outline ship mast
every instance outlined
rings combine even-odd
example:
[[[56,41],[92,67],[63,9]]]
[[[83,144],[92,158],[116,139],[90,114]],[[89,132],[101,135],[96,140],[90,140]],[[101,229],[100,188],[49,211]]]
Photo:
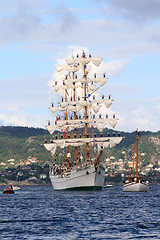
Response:
[[[133,179],[134,177],[134,164],[135,152],[135,145],[132,145],[133,151],[132,159],[133,163]]]
[[[76,58],[66,59],[67,65],[61,65],[56,66],[56,71],[60,74],[64,74],[67,70],[67,74],[65,78],[63,78],[63,83],[62,85],[60,78],[57,85],[57,81],[55,81],[54,90],[59,93],[64,90],[64,96],[65,100],[64,102],[62,96],[62,102],[59,102],[57,106],[52,105],[50,108],[52,114],[54,115],[58,112],[62,112],[66,114],[65,118],[57,117],[54,125],[48,124],[47,128],[51,135],[58,129],[64,131],[66,131],[66,135],[65,139],[52,139],[50,143],[45,143],[44,145],[47,150],[51,152],[53,156],[57,147],[66,148],[67,156],[67,169],[70,170],[70,158],[71,156],[69,146],[73,146],[75,150],[75,158],[76,168],[78,168],[79,161],[78,158],[78,147],[85,146],[85,161],[84,165],[88,165],[90,156],[89,145],[93,145],[96,144],[97,148],[102,150],[105,147],[112,147],[119,143],[123,139],[120,136],[116,137],[115,136],[111,137],[110,136],[104,137],[89,137],[89,128],[97,128],[101,133],[107,124],[111,125],[113,128],[116,126],[118,119],[113,114],[113,117],[109,117],[107,113],[103,120],[100,113],[99,118],[94,115],[99,113],[99,109],[104,106],[109,109],[111,105],[114,100],[109,98],[105,99],[103,94],[101,99],[95,99],[94,95],[92,100],[89,99],[94,92],[101,87],[106,84],[108,78],[104,74],[99,78],[88,76],[88,74],[92,69],[92,65],[97,67],[102,63],[102,58],[95,58],[90,55],[86,58],[86,53],[83,51],[82,55],[79,59],[79,53]],[[82,129],[82,127],[85,127],[84,137],[77,137],[77,128]],[[70,138],[69,133],[69,128],[70,130],[74,129],[74,134],[73,138]],[[81,120],[81,115],[78,119],[77,115],[82,109],[84,116]],[[89,107],[94,114],[92,118],[89,118]],[[74,72],[82,73],[82,76],[78,79]],[[77,96],[80,87],[83,91],[80,93],[81,99]],[[68,114],[72,112],[71,119]],[[98,88],[96,84],[100,84]]]
[[[78,168],[78,147],[75,147],[75,156],[76,168]],[[73,101],[76,101],[76,93],[75,86],[75,82],[73,82],[74,87],[73,90]],[[77,138],[77,130],[75,127],[75,131],[73,132],[75,132],[75,136],[73,137]],[[77,118],[76,112],[74,112],[74,120],[78,119]],[[73,73],[73,80],[74,78],[74,71]]]
[[[89,162],[89,143],[86,143],[86,159],[85,164],[88,164]],[[84,100],[87,101],[87,96],[88,98],[87,93],[87,89],[86,82],[85,80],[84,89]],[[88,136],[88,124],[86,120],[85,127],[85,133],[87,139]],[[86,104],[85,109],[85,120],[88,119],[88,108]],[[86,72],[85,69],[86,65],[84,65],[84,70],[83,68],[84,74],[84,79],[87,80]],[[83,58],[85,58],[85,54],[83,50]]]
[[[70,162],[68,154],[69,154],[69,146],[67,146],[67,167],[68,171],[70,168]],[[67,89],[65,89],[65,102],[67,102],[68,101],[67,96]],[[66,114],[65,119],[68,120],[68,112],[67,107],[65,112]],[[66,129],[66,137],[68,140],[68,126]],[[66,75],[66,79],[67,81],[67,77]]]
[[[139,149],[138,145],[139,139],[138,129],[137,128],[136,135],[136,181],[138,178],[138,156],[139,158],[138,153]]]

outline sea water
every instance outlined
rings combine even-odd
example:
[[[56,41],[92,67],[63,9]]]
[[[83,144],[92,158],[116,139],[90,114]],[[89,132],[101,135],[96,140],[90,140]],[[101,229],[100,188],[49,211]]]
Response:
[[[122,192],[122,186],[115,186],[110,189],[105,189],[102,191],[54,191],[52,186],[24,186],[13,194],[3,194],[3,187],[0,187],[0,239],[11,239],[15,240],[22,239],[28,239],[32,240],[43,239],[43,240],[48,239],[70,240],[75,239],[89,239],[93,240],[98,239],[131,239],[156,239],[156,240],[160,239],[160,186],[150,185],[149,192],[135,193]]]

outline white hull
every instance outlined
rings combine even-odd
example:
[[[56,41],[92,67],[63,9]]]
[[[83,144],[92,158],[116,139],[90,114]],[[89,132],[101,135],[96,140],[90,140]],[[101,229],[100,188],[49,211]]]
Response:
[[[139,183],[135,182],[128,182],[130,183],[125,183],[123,186],[123,191],[126,192],[147,192],[149,187],[148,184],[149,183],[143,182],[137,182]]]
[[[78,169],[72,170],[68,176],[56,175],[58,176],[52,175],[50,172],[50,179],[54,190],[79,190],[83,189],[90,190],[100,190],[103,188],[105,176],[105,170],[102,164],[96,170],[94,166],[89,166],[82,169]]]
[[[16,186],[13,186],[13,190],[15,191],[16,190],[20,190],[20,187]]]
[[[103,186],[105,187],[103,188],[112,188],[114,186],[111,184],[107,184]]]

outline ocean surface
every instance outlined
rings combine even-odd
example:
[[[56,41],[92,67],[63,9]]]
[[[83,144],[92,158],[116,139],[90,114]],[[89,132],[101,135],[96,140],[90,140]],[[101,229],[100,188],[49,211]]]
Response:
[[[93,240],[98,239],[131,239],[148,239],[146,240],[160,239],[160,186],[150,185],[149,192],[143,193],[124,193],[122,190],[122,186],[115,186],[111,189],[105,189],[102,191],[78,191],[54,191],[52,186],[24,186],[14,194],[2,194],[4,187],[0,187],[0,239],[10,239],[14,240],[23,239],[28,239],[32,240],[41,239],[43,240],[48,239],[70,240],[77,239],[89,239]]]

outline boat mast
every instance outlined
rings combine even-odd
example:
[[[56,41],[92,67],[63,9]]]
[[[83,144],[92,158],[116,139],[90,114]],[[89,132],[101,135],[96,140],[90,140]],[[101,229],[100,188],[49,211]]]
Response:
[[[134,177],[134,164],[135,152],[135,145],[132,145],[133,151],[132,159],[133,163],[133,179]]]
[[[139,149],[138,145],[139,139],[138,129],[137,128],[136,137],[136,181],[138,178],[138,153]]]
[[[75,156],[76,168],[78,168],[78,147],[75,147]],[[75,86],[75,82],[73,82],[74,87],[73,90],[73,100],[76,101],[76,93]],[[76,112],[74,112],[74,120],[76,120],[77,119]],[[77,138],[77,130],[75,127],[75,136],[73,137]],[[73,80],[74,78],[74,71],[73,73]]]
[[[89,162],[89,143],[86,143],[86,159],[85,164],[88,164]],[[84,100],[87,101],[87,91],[86,82],[85,80],[84,89]],[[87,139],[88,136],[88,124],[86,121],[85,126],[85,133]],[[88,108],[86,104],[85,109],[85,121],[88,117]],[[87,78],[85,69],[86,65],[84,65],[84,70],[83,68],[84,72],[84,79],[87,80]],[[85,53],[83,50],[83,58],[85,58]]]
[[[67,146],[67,168],[69,171],[70,167],[70,162],[68,154],[69,152],[69,146]],[[67,102],[68,101],[67,96],[68,92],[67,94],[67,89],[65,89],[65,102]],[[68,120],[68,112],[66,107],[66,113],[65,111],[66,115],[66,120]],[[68,126],[66,129],[66,137],[68,140]],[[67,77],[66,75],[66,79],[67,81]],[[68,124],[67,122],[66,124]]]

